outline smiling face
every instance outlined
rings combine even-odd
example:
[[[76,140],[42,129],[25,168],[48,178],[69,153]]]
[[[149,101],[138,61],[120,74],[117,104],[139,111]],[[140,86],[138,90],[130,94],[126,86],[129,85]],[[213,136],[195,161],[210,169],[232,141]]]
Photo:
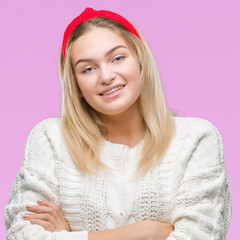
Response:
[[[95,28],[80,37],[73,43],[71,51],[72,60],[75,76],[83,97],[84,97],[88,104],[100,114],[107,115],[116,115],[125,113],[138,109],[138,105],[137,101],[140,95],[142,87],[140,76],[140,69],[138,61],[122,37],[115,32],[105,28]]]

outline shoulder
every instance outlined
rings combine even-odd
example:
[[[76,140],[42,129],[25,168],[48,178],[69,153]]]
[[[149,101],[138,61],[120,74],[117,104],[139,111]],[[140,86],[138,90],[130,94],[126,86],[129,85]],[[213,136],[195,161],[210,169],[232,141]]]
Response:
[[[61,130],[61,122],[60,118],[49,118],[41,121],[36,124],[31,131],[28,137],[25,147],[24,156],[28,159],[37,159],[50,155],[52,156],[54,151],[61,148],[62,143]]]
[[[176,138],[181,140],[184,139],[184,141],[179,141],[181,146],[184,148],[191,146],[191,154],[192,158],[196,160],[198,164],[202,163],[203,164],[212,166],[222,164],[224,160],[224,150],[223,141],[221,136],[217,128],[209,121],[205,119],[192,117],[174,117],[176,125]]]
[[[61,119],[59,118],[48,118],[43,120],[42,120],[35,125],[30,132],[27,143],[28,142],[34,140],[38,141],[36,142],[41,142],[41,139],[47,139],[51,141],[53,140],[54,141],[57,139],[61,139]]]
[[[48,118],[43,120],[42,120],[36,124],[33,128],[31,132],[42,131],[54,132],[58,132],[60,130],[61,120],[60,118]]]
[[[220,134],[217,128],[209,121],[205,119],[194,117],[174,117],[174,118],[176,125],[176,132],[181,135],[184,135],[192,137],[200,137],[208,135],[214,135],[219,136]]]

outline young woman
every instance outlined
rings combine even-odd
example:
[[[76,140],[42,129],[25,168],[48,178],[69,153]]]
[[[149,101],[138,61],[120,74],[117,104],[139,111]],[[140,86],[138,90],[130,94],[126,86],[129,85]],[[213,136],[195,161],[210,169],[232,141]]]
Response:
[[[225,167],[222,138],[216,128],[208,120],[186,117],[177,117],[167,109],[156,64],[149,48],[140,32],[129,22],[118,14],[108,11],[96,11],[87,7],[80,15],[71,22],[65,32],[60,57],[60,76],[63,93],[61,118],[47,119],[37,124],[31,132],[26,144],[23,164],[13,185],[9,204],[5,209],[5,222],[8,229],[7,239],[51,239],[130,240],[221,239],[226,239],[231,213],[231,200]]]

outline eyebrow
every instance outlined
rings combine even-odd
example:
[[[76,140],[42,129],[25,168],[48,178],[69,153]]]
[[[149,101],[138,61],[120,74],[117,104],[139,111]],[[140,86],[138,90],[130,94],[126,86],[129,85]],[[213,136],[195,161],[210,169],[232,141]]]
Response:
[[[118,45],[109,50],[104,54],[104,58],[105,57],[109,55],[116,50],[120,48],[127,48],[127,47],[122,45]],[[93,60],[89,58],[82,58],[84,59],[79,59],[75,64],[75,68],[77,64],[81,62],[90,62]]]

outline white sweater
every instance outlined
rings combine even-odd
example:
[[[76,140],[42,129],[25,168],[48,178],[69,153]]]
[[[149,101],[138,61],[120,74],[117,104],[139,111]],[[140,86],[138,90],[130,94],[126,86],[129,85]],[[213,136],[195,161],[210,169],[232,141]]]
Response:
[[[97,177],[85,175],[76,168],[67,150],[61,135],[59,118],[52,118],[44,120],[36,125],[31,132],[26,144],[23,164],[12,187],[10,202],[5,208],[5,224],[8,230],[7,240],[13,240],[88,240],[88,232],[105,230],[148,219],[156,220],[170,223],[174,225],[175,229],[166,240],[221,240],[226,239],[231,213],[231,199],[224,161],[224,151],[221,136],[215,127],[209,122],[203,119],[186,117],[175,117],[176,127],[176,134],[164,158],[155,169],[150,172],[141,180],[135,181],[132,174],[139,158],[142,142],[133,148],[120,144],[116,144],[105,141],[102,149],[101,160],[110,166],[115,167],[117,171],[101,171]],[[71,232],[64,231],[51,233],[38,225],[31,225],[29,221],[24,220],[23,215],[27,213],[26,204],[37,204],[37,200],[42,198],[47,199],[60,206],[71,229]]]

